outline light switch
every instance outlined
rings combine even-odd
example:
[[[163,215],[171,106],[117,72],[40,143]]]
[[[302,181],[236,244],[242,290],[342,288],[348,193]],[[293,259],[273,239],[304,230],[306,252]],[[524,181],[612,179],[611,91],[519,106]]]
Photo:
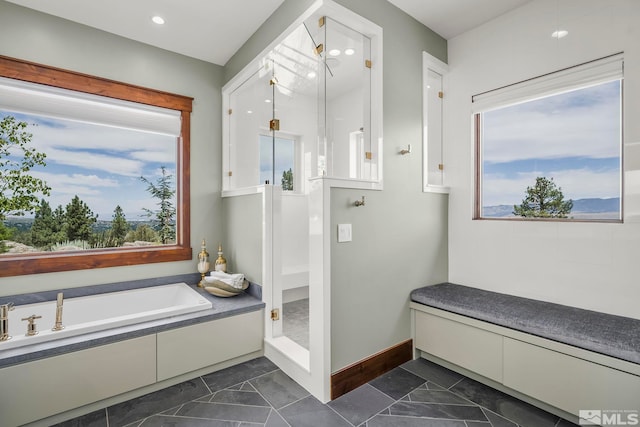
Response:
[[[352,241],[352,224],[338,224],[338,243],[347,242],[348,242]]]

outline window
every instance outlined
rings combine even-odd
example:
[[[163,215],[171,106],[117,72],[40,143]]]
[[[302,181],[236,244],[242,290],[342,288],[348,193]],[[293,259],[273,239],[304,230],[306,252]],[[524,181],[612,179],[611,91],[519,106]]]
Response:
[[[476,134],[476,195],[475,218],[512,219],[550,219],[588,221],[622,221],[622,55],[608,57],[473,97]]]
[[[295,140],[284,137],[275,137],[264,135],[260,135],[260,179],[259,184],[269,183],[282,186],[283,191],[291,191],[298,190],[295,179],[297,177]]]
[[[44,179],[51,188],[51,194],[45,198],[52,210],[70,203],[75,193],[81,206],[87,206],[98,219],[93,226],[92,239],[78,238],[82,245],[68,252],[52,252],[40,249],[36,252],[0,255],[0,276],[6,276],[184,260],[191,259],[189,215],[189,141],[191,98],[126,84],[0,56],[0,118],[8,116],[37,126],[26,130],[34,135],[31,146],[47,154],[46,167],[34,167],[30,172],[33,176]],[[158,186],[163,177],[168,178],[167,188],[174,194],[163,199],[176,209],[173,216],[152,246],[116,244],[105,244],[104,240],[96,242],[101,227],[107,229],[119,205],[128,221],[142,223],[144,210],[156,211],[159,201],[148,190],[149,183]],[[154,217],[145,219],[150,227],[155,226]]]

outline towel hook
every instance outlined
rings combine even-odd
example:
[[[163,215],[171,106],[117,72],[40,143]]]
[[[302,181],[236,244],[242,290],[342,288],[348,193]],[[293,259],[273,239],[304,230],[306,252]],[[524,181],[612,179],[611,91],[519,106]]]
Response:
[[[407,149],[403,149],[398,152],[402,155],[410,154],[412,149],[411,144],[408,144]]]
[[[357,207],[364,206],[365,204],[365,196],[362,196],[361,200],[356,200],[354,203],[355,206]]]

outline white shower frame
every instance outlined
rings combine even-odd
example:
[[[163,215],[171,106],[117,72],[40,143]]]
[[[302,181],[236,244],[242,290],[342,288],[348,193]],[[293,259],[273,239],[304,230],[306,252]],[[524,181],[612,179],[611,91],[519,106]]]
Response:
[[[331,242],[336,233],[332,233],[330,220],[331,204],[330,196],[332,188],[343,188],[369,190],[383,190],[383,147],[382,80],[383,76],[382,61],[382,28],[348,9],[330,0],[317,0],[252,61],[223,87],[223,112],[229,111],[229,95],[260,67],[256,62],[280,43],[295,29],[315,14],[327,16],[357,31],[371,39],[371,130],[372,150],[377,159],[378,181],[324,177],[311,178],[308,183],[309,226],[309,311],[314,314],[309,318],[309,347],[308,351],[281,334],[281,325],[275,328],[270,316],[273,307],[281,307],[282,292],[274,292],[273,285],[281,282],[277,279],[278,269],[273,268],[278,259],[277,241],[273,238],[279,234],[274,229],[274,215],[278,215],[277,205],[274,201],[274,186],[266,185],[236,189],[226,188],[227,182],[224,175],[222,197],[228,197],[252,194],[261,194],[263,215],[262,258],[263,300],[265,304],[265,327],[264,354],[283,371],[324,404],[331,399]],[[229,171],[229,123],[223,116],[223,171]],[[276,301],[275,293],[280,299]]]

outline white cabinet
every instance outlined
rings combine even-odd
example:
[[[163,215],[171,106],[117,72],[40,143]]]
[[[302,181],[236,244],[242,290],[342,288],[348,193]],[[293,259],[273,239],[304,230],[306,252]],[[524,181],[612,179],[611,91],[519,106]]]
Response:
[[[513,391],[520,398],[531,398],[531,403],[548,404],[548,409],[557,408],[561,414],[576,421],[580,410],[598,409],[605,410],[637,410],[640,393],[640,366],[635,364],[489,323],[411,302],[414,319],[415,346],[427,358],[431,355],[452,364],[451,368],[460,367],[463,373],[470,371],[492,381],[486,381],[492,386],[502,387],[506,392]]]
[[[576,415],[580,409],[628,410],[637,408],[640,401],[640,377],[584,360],[527,343],[504,337],[504,385],[527,395]]]
[[[3,426],[17,426],[72,409],[134,389],[155,383],[156,379],[156,355],[155,334],[120,342],[8,367],[0,370],[0,418]]]
[[[415,322],[417,331],[415,341],[416,348],[423,349],[440,358],[499,382],[502,380],[502,336],[491,332],[485,331],[447,319],[426,313],[416,312]]]
[[[263,315],[261,310],[208,322],[170,330],[157,334],[157,379],[160,381],[225,361],[230,359],[261,350],[263,339]]]

